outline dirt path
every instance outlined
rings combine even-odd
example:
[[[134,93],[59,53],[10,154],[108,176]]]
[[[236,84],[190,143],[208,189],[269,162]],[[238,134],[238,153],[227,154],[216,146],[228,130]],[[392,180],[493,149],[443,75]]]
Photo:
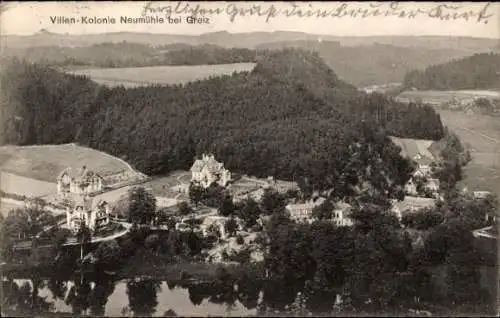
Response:
[[[458,128],[469,132],[473,134],[480,135],[480,136],[496,143],[499,143],[500,141],[496,139],[481,133],[479,133],[473,130],[463,127],[458,127]]]

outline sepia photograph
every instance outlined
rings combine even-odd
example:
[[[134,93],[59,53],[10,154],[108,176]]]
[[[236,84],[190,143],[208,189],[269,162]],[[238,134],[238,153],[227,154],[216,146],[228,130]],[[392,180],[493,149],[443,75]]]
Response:
[[[499,315],[498,217],[500,211],[500,2],[385,2],[169,1],[43,2],[27,1],[0,3],[0,306],[3,317],[311,317],[315,316],[412,317],[494,317]]]

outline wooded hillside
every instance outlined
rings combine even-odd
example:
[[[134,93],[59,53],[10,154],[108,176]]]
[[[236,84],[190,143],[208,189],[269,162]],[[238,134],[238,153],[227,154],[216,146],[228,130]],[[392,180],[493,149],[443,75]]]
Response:
[[[410,72],[405,76],[404,85],[407,87],[413,87],[422,90],[455,90],[478,89],[485,89],[500,90],[500,53],[482,53],[468,57],[451,61],[443,64],[432,65],[423,70],[415,70]]]
[[[410,167],[408,162],[399,156],[399,149],[391,142],[386,133],[400,137],[437,139],[442,137],[443,129],[439,116],[431,107],[406,106],[387,99],[381,95],[368,95],[339,80],[317,55],[292,49],[273,53],[256,66],[253,72],[213,78],[184,85],[143,87],[130,89],[119,87],[111,89],[98,85],[84,77],[65,74],[47,67],[13,60],[1,70],[1,144],[36,144],[76,142],[123,158],[147,174],[159,174],[190,167],[196,154],[212,151],[229,169],[263,177],[270,175],[287,180],[298,180],[315,189],[335,188],[342,192],[353,190],[359,183],[368,179],[380,190],[387,183],[402,185],[409,176]]]

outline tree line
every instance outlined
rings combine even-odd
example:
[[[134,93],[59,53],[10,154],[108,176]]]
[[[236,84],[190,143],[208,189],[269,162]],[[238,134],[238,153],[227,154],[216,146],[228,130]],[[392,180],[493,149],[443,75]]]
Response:
[[[82,66],[106,68],[141,67],[165,65],[191,65],[245,63],[256,63],[259,57],[265,54],[266,50],[253,50],[245,48],[224,48],[207,44],[196,46],[177,44],[173,44],[155,47],[148,45],[123,41],[119,43],[104,43],[83,47],[70,47],[48,46],[32,47],[28,49],[20,48],[6,48],[3,54],[4,57],[17,57],[31,62],[61,67],[78,67]]]
[[[491,53],[482,53],[460,59],[456,59],[446,63],[429,66],[423,70],[414,70],[406,74],[404,81],[404,85],[409,88],[413,87],[422,90],[454,90],[477,89],[487,89],[498,90],[500,87],[500,53]]]

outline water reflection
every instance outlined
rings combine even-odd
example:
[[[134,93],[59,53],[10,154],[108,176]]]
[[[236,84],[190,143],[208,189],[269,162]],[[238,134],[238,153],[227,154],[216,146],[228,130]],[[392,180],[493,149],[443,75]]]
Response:
[[[104,276],[94,277],[82,275],[77,275],[73,277],[43,279],[39,278],[11,279],[2,278],[2,307],[5,314],[20,316],[45,315],[51,313],[63,314],[67,316],[205,316],[244,316],[255,315],[261,292],[261,283],[250,279],[228,282],[218,281],[212,282],[186,283],[145,279],[115,280],[111,277]]]
[[[161,290],[161,282],[153,280],[131,280],[126,283],[128,299],[129,301],[129,309],[133,312],[134,316],[151,316],[155,313],[155,309],[158,304],[157,295]]]

